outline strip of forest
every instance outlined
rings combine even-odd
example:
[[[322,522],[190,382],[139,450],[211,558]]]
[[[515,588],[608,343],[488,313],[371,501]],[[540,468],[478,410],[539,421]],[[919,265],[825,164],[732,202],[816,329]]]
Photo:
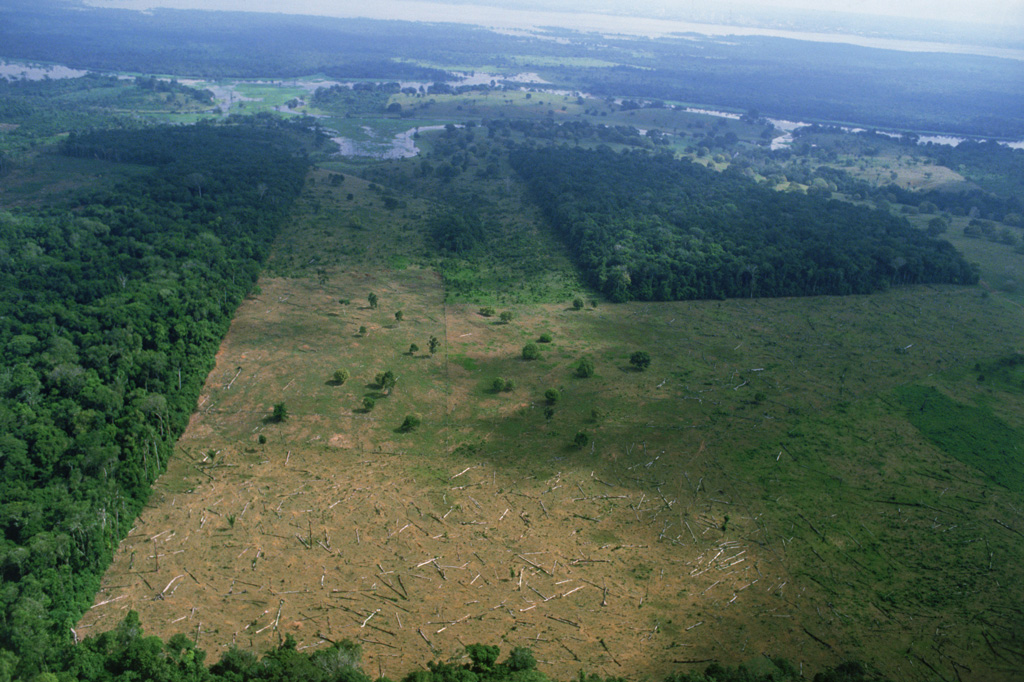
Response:
[[[78,618],[91,602],[117,543],[127,533],[186,425],[236,307],[252,289],[269,247],[303,184],[307,163],[301,155],[294,128],[271,118],[244,123],[97,131],[70,136],[61,148],[65,155],[149,165],[153,170],[107,190],[95,190],[43,208],[0,212],[0,585],[0,668],[20,680],[55,666]]]
[[[590,283],[614,301],[864,294],[903,284],[940,283],[973,284],[979,276],[949,243],[928,237],[897,216],[842,201],[778,192],[762,187],[737,172],[718,173],[699,164],[674,159],[672,155],[556,147],[533,149],[524,147],[510,153],[512,166],[527,182],[532,195]]]

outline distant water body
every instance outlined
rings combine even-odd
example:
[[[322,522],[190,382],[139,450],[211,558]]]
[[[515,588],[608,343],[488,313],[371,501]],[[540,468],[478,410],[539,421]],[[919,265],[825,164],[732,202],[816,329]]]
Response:
[[[48,64],[33,64],[21,62],[10,62],[0,59],[0,80],[32,80],[76,78],[86,75],[88,71],[74,69],[60,65]]]
[[[913,52],[933,52],[975,55],[1020,60],[1024,61],[1024,50],[942,42],[916,41],[833,33],[818,33],[694,23],[672,20],[587,13],[528,11],[469,5],[459,5],[411,0],[390,0],[381,4],[368,3],[363,0],[304,0],[300,3],[277,0],[250,0],[244,4],[234,0],[86,0],[86,4],[98,7],[143,10],[158,8],[216,10],[243,10],[251,12],[298,14],[350,18],[469,24],[501,30],[532,30],[555,27],[583,32],[658,37],[680,34],[697,34],[709,36],[760,36],[829,43],[842,43],[874,48]]]

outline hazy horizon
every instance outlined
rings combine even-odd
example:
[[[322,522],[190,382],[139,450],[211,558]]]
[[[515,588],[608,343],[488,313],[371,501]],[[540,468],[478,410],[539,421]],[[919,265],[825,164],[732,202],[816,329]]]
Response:
[[[614,15],[699,21],[714,17],[743,21],[746,15],[764,16],[772,13],[787,14],[792,12],[886,18],[892,17],[1000,26],[1017,25],[1024,27],[1024,4],[1018,0],[978,0],[967,5],[956,0],[761,0],[757,2],[692,0],[684,4],[671,0],[639,0],[632,2],[621,0],[607,0],[600,4],[585,4],[575,0],[509,0],[499,3],[494,0],[448,0],[443,4],[489,7],[499,10],[519,10]],[[86,0],[86,4],[111,7],[227,10],[329,16],[351,16],[352,11],[398,10],[405,4],[442,4],[427,0],[379,0],[371,9],[361,2],[354,9],[348,0]]]
[[[690,33],[709,35],[759,35],[822,42],[836,42],[913,52],[956,52],[1024,60],[1024,4],[1016,0],[980,0],[972,6],[969,20],[959,3],[943,0],[928,4],[921,0],[903,0],[887,3],[876,0],[826,0],[820,4],[801,0],[772,0],[757,4],[730,2],[715,4],[697,0],[682,6],[669,0],[641,0],[633,5],[614,0],[596,6],[581,6],[578,0],[511,0],[499,7],[487,3],[495,0],[385,0],[369,5],[358,0],[83,0],[87,6],[143,11],[152,9],[226,11],[475,25],[500,30],[532,30],[554,28],[609,34],[656,36]]]
[[[86,5],[140,10],[157,8],[237,11],[341,17],[371,17],[389,16],[398,19],[414,5],[472,6],[492,9],[495,13],[510,12],[589,14],[636,17],[733,25],[760,25],[773,18],[782,23],[792,22],[795,17],[841,19],[909,19],[925,23],[942,22],[1007,29],[1024,28],[1024,3],[1019,0],[979,0],[967,6],[956,0],[836,0],[765,0],[755,3],[730,1],[717,3],[706,0],[695,0],[682,4],[674,0],[639,0],[635,2],[608,0],[600,4],[583,4],[576,0],[509,0],[498,5],[494,0],[381,0],[371,5],[353,0],[83,0]],[[807,25],[800,30],[811,30]]]

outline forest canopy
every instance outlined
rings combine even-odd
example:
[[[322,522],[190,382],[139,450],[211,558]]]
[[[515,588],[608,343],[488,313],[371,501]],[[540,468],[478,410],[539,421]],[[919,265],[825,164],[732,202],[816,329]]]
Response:
[[[736,297],[864,294],[901,284],[977,282],[978,275],[949,243],[930,238],[897,216],[823,197],[777,192],[757,185],[737,171],[718,173],[698,164],[674,159],[671,154],[650,154],[638,151],[617,153],[606,147],[593,150],[566,147],[520,148],[511,153],[511,164],[524,179],[553,229],[563,239],[584,276],[613,301],[640,300],[679,300]]]
[[[292,127],[272,119],[240,124],[97,131],[68,137],[64,154],[152,165],[152,171],[111,189],[97,190],[45,208],[0,213],[0,584],[0,651],[16,652],[22,659],[12,666],[23,679],[53,664],[62,644],[71,640],[71,627],[90,602],[114,548],[131,526],[188,419],[234,310],[252,287],[283,217],[302,187],[307,164],[300,154]]]

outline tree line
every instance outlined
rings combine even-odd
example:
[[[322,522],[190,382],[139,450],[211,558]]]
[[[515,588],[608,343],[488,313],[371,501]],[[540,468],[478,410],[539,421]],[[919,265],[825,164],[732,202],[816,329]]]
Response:
[[[307,166],[296,142],[299,133],[284,124],[252,123],[97,131],[69,136],[64,154],[149,164],[153,170],[112,188],[86,192],[56,206],[0,214],[0,630],[0,657],[16,679],[25,679],[54,664],[71,638],[71,628],[90,603],[112,554],[148,496],[151,482],[162,472],[187,421],[236,307],[252,288],[276,232],[301,189]]]
[[[734,297],[865,294],[899,284],[938,283],[975,284],[979,276],[949,243],[928,237],[901,218],[879,211],[821,197],[777,192],[758,185],[738,172],[719,173],[664,153],[559,147],[533,148],[521,145],[510,153],[510,160],[556,233],[563,239],[584,276],[613,301],[702,299]]]
[[[286,635],[279,646],[259,656],[249,651],[232,648],[216,663],[207,666],[205,651],[197,647],[189,637],[178,633],[165,643],[157,637],[145,637],[136,612],[130,612],[115,629],[68,648],[46,679],[55,682],[119,682],[125,680],[158,680],[162,682],[371,682],[371,677],[361,668],[361,646],[348,640],[332,642],[308,652],[299,651],[292,635]],[[460,656],[447,661],[430,661],[424,669],[408,672],[398,679],[402,682],[556,682],[537,667],[537,661],[529,647],[514,647],[502,660],[499,646],[469,643]],[[732,666],[713,661],[700,672],[674,672],[664,677],[664,682],[794,682],[807,679],[786,659],[765,657],[751,660],[747,665]],[[856,662],[844,662],[814,674],[813,682],[885,682],[883,678]],[[627,682],[627,677],[612,676],[606,677],[581,670],[574,682]],[[4,679],[4,661],[0,659],[0,681]],[[376,682],[392,682],[388,677],[379,677]]]

